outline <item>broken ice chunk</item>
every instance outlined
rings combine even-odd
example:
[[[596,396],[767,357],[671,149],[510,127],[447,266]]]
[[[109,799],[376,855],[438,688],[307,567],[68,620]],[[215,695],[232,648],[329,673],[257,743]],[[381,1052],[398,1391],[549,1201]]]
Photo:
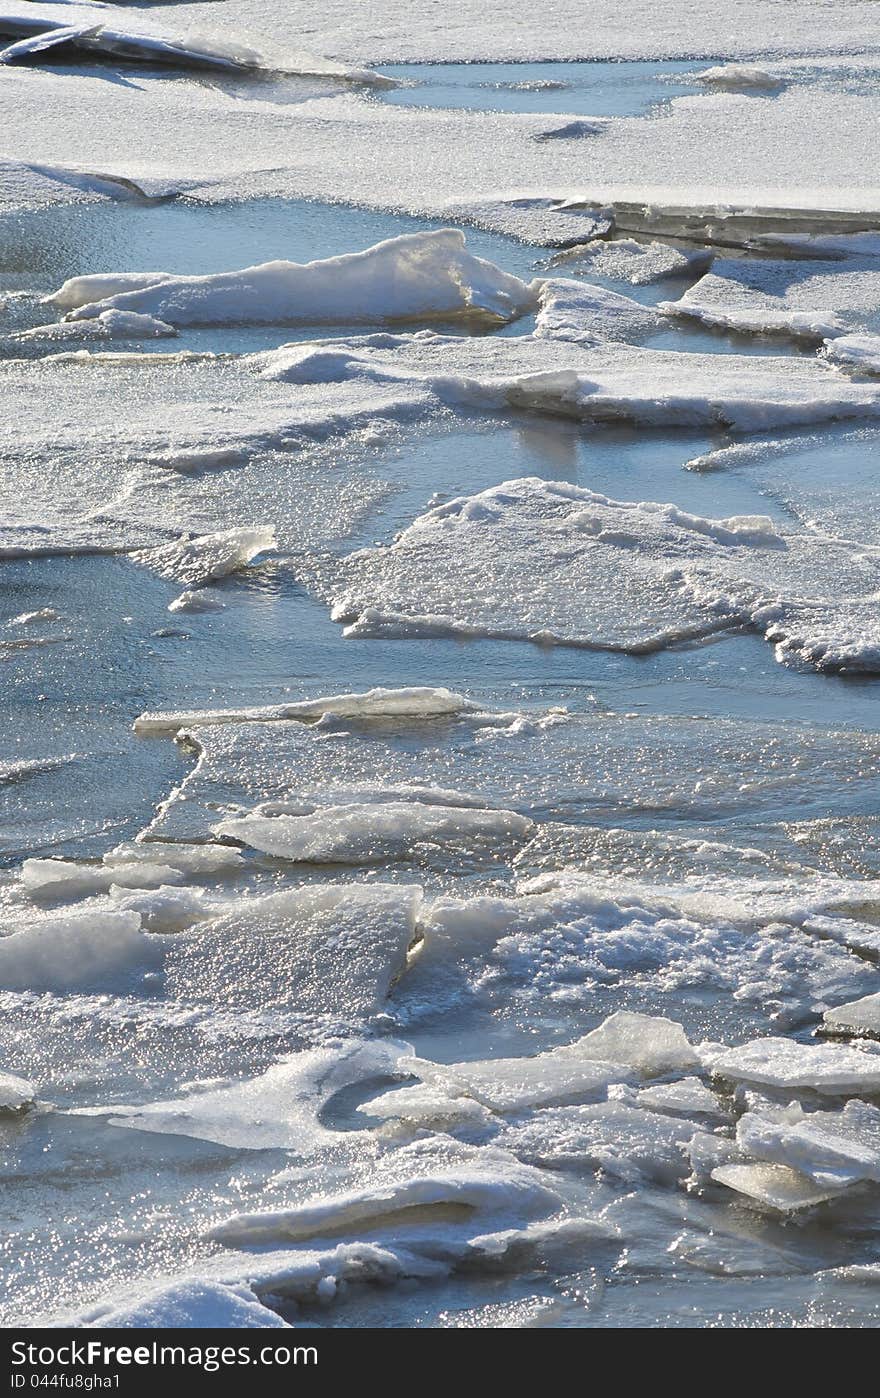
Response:
[[[763,1038],[730,1050],[713,1061],[713,1074],[729,1081],[796,1090],[811,1089],[824,1095],[841,1096],[880,1093],[880,1055],[841,1045],[805,1045],[786,1038]]]
[[[267,707],[243,709],[143,713],[134,721],[134,731],[140,734],[170,734],[182,729],[233,723],[291,721],[313,722],[329,714],[344,718],[358,719],[403,717],[410,718],[427,718],[452,715],[478,708],[472,702],[446,688],[416,687],[391,689],[378,687],[365,692],[340,694]]]
[[[132,553],[132,558],[174,581],[189,584],[193,589],[226,576],[250,563],[255,557],[277,547],[274,531],[270,526],[226,530],[199,536],[185,535],[172,543]]]
[[[830,1035],[848,1035],[880,1038],[880,991],[825,1011],[823,1018],[823,1029]]]
[[[467,846],[525,840],[534,829],[532,821],[511,811],[450,807],[411,801],[324,807],[307,816],[282,815],[270,817],[253,814],[219,823],[212,833],[238,841],[250,847],[291,861],[353,864],[417,854],[418,845],[435,844]]]
[[[16,1075],[0,1071],[0,1116],[5,1113],[17,1113],[32,1105],[36,1098],[36,1089],[29,1081]]]
[[[174,933],[185,929],[214,915],[216,909],[206,900],[204,890],[195,888],[175,888],[162,885],[154,890],[134,892],[116,884],[111,884],[108,891],[110,897],[120,911],[129,911],[138,914],[145,931],[152,933]]]
[[[24,929],[0,937],[0,987],[11,990],[58,991],[99,988],[114,984],[125,984],[160,964],[165,940],[142,932],[139,915],[130,912],[97,912],[35,921]]]
[[[534,307],[534,292],[526,283],[467,251],[464,233],[455,228],[445,228],[399,235],[361,251],[302,264],[278,260],[238,270],[202,275],[150,274],[150,280],[137,285],[124,273],[115,287],[113,275],[102,277],[101,298],[83,302],[81,289],[73,290],[68,282],[55,296],[66,305],[76,296],[77,304],[69,313],[71,319],[91,319],[112,308],[154,316],[174,326],[225,324],[329,323],[379,323],[396,320],[467,317],[498,323],[511,320]]]
[[[695,79],[709,86],[733,90],[768,92],[781,89],[786,85],[785,80],[778,73],[752,65],[732,63],[712,67],[694,75]]]
[[[495,1112],[514,1112],[527,1108],[589,1096],[603,1095],[610,1084],[629,1081],[631,1074],[625,1066],[588,1057],[581,1059],[572,1050],[578,1046],[574,1045],[529,1057],[489,1059],[441,1064],[419,1058],[401,1060],[400,1069],[414,1074],[448,1096],[466,1095]]]
[[[168,992],[185,1002],[264,1010],[281,1009],[310,1015],[369,1016],[381,1008],[392,984],[405,970],[407,951],[413,940],[422,891],[419,886],[318,884],[259,897],[241,898],[228,912],[173,939],[165,966]]]
[[[594,343],[605,340],[627,340],[656,328],[658,323],[657,312],[626,296],[586,282],[552,277],[536,284],[540,289],[540,309],[537,317],[535,333],[538,337],[573,342]]]
[[[871,334],[848,334],[826,340],[822,352],[823,357],[830,361],[865,373],[880,374],[880,336]]]
[[[804,1112],[799,1106],[744,1114],[737,1123],[737,1141],[742,1152],[747,1156],[788,1166],[809,1178],[819,1186],[835,1189],[863,1181],[880,1182],[880,1110],[860,1101],[848,1101],[841,1112]]]
[[[597,1028],[558,1052],[579,1056],[586,1056],[629,1065],[643,1073],[656,1074],[700,1068],[701,1064],[680,1023],[666,1018],[618,1010]]]
[[[79,1109],[78,1115],[109,1116],[114,1126],[206,1140],[240,1150],[281,1149],[295,1151],[298,1158],[307,1158],[324,1146],[339,1143],[339,1134],[323,1124],[320,1114],[334,1095],[345,1087],[396,1073],[399,1056],[412,1050],[410,1045],[391,1041],[335,1040],[331,1047],[306,1050],[282,1059],[259,1076],[174,1099],[137,1105]]]
[[[590,1164],[624,1179],[636,1180],[646,1177],[669,1184],[687,1174],[687,1148],[690,1141],[703,1130],[697,1123],[683,1118],[667,1116],[614,1101],[585,1106],[549,1107],[523,1122],[506,1128],[498,1138],[499,1142],[527,1160],[546,1165]]]
[[[493,1219],[498,1224],[558,1211],[562,1199],[538,1171],[521,1164],[505,1152],[487,1148],[476,1152],[463,1146],[445,1149],[447,1160],[426,1161],[418,1171],[420,1153],[416,1147],[402,1149],[390,1166],[397,1171],[411,1159],[415,1168],[410,1177],[320,1199],[291,1208],[234,1216],[212,1228],[209,1236],[229,1246],[261,1246],[337,1236],[357,1236],[359,1228],[401,1230],[409,1224],[417,1231],[427,1224],[434,1235],[457,1223],[467,1223],[472,1219]]]
[[[636,1105],[670,1114],[723,1119],[726,1114],[717,1096],[696,1077],[688,1077],[672,1083],[655,1085],[641,1090],[636,1094]]]
[[[842,1191],[819,1187],[812,1180],[785,1165],[753,1163],[739,1164],[732,1163],[719,1166],[712,1170],[711,1179],[761,1204],[783,1213],[794,1212],[835,1198]]]
[[[159,862],[158,856],[153,860],[121,861],[110,866],[81,863],[54,858],[44,859],[33,858],[24,860],[21,871],[22,886],[29,895],[65,898],[83,897],[106,891],[112,883],[131,888],[154,888],[164,884],[182,883],[184,873],[176,867]]]

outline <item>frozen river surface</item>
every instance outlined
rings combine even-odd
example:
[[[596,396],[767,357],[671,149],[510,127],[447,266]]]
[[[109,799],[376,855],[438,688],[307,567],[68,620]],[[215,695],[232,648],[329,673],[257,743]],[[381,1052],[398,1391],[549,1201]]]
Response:
[[[0,100],[20,115],[0,157],[0,697],[0,1129],[2,1324],[577,1328],[876,1328],[880,1319],[880,490],[880,199],[869,183],[878,54],[859,0],[840,5],[841,40],[829,53],[821,5],[807,5],[789,41],[762,0],[700,26],[677,4],[622,31],[602,4],[588,41],[562,1],[541,30],[470,16],[443,29],[430,6],[413,5],[409,34],[377,12],[347,31],[333,5],[308,27],[300,8],[230,3],[130,9],[9,3],[0,16]]]

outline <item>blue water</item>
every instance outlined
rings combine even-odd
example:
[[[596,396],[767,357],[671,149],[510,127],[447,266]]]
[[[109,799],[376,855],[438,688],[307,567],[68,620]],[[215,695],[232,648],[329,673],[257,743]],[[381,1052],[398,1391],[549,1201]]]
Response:
[[[498,63],[381,65],[381,71],[406,85],[381,91],[381,99],[396,105],[526,113],[538,115],[560,113],[572,116],[622,117],[639,115],[672,98],[702,90],[689,76],[706,68],[706,61],[598,61],[590,63],[531,63],[519,65]],[[584,23],[589,25],[589,14],[585,11]]]

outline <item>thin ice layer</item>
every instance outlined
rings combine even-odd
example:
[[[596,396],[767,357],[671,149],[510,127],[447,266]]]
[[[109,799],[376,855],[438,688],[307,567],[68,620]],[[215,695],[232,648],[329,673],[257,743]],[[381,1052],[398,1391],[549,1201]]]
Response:
[[[286,1149],[305,1159],[339,1142],[339,1135],[321,1122],[322,1111],[335,1094],[353,1085],[396,1073],[399,1059],[411,1046],[392,1041],[336,1040],[327,1046],[307,1050],[284,1057],[256,1077],[192,1092],[183,1098],[102,1109],[86,1109],[86,1114],[108,1115],[116,1125],[146,1132],[187,1136],[243,1150]]]
[[[475,707],[469,700],[445,687],[414,687],[397,689],[378,687],[362,693],[347,693],[280,705],[245,709],[186,711],[141,714],[135,721],[134,728],[138,734],[171,734],[180,730],[225,724],[260,723],[291,720],[312,722],[331,714],[343,719],[450,717]]]

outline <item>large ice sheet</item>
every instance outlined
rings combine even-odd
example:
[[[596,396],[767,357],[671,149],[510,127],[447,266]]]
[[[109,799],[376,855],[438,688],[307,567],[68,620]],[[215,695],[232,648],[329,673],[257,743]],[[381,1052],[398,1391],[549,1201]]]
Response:
[[[251,357],[250,364],[265,380],[295,385],[357,382],[364,379],[377,383],[418,386],[446,404],[486,410],[529,409],[587,422],[629,422],[648,427],[726,427],[749,433],[856,417],[876,417],[880,411],[877,384],[855,382],[834,370],[827,361],[788,356],[741,356],[648,349],[606,340],[597,346],[539,336],[470,339],[420,332],[414,335],[373,335],[350,339],[286,345]]]

